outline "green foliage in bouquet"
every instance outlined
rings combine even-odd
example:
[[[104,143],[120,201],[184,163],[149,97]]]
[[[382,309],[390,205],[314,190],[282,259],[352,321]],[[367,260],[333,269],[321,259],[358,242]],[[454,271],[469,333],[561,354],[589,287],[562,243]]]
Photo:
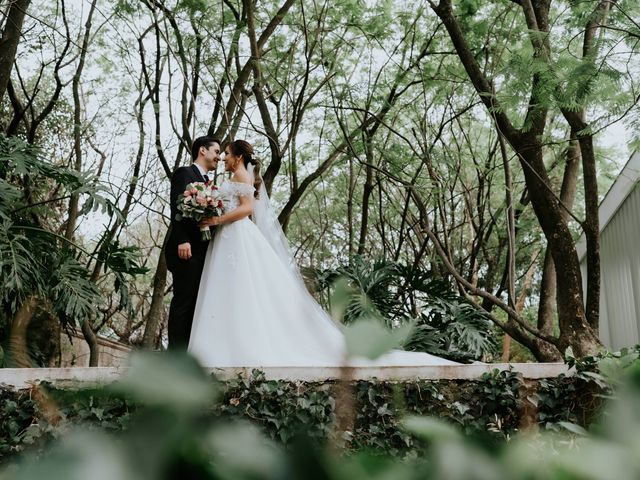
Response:
[[[184,191],[178,196],[176,208],[180,212],[176,216],[177,221],[187,218],[199,221],[205,218],[221,215],[223,206],[222,201],[219,197],[216,186],[209,182],[195,182],[187,185]],[[205,241],[211,240],[211,235],[209,227],[200,228],[202,240]]]

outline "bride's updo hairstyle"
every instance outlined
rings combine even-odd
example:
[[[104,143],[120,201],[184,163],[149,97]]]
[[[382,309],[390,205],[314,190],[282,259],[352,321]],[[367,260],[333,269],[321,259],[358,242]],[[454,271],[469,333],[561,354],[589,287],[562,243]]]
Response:
[[[235,156],[242,156],[245,167],[251,164],[254,166],[254,184],[255,192],[254,194],[255,198],[259,198],[259,192],[262,180],[260,169],[261,169],[261,163],[258,158],[254,155],[254,151],[251,144],[244,140],[235,140],[229,144],[230,151]]]

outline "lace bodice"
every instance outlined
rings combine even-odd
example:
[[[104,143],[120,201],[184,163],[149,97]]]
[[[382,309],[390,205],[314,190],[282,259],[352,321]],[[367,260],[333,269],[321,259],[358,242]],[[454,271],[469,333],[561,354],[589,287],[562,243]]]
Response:
[[[253,196],[255,191],[254,187],[245,183],[230,181],[225,181],[219,188],[219,192],[222,199],[225,212],[230,212],[239,206],[240,202],[240,197],[245,196]]]

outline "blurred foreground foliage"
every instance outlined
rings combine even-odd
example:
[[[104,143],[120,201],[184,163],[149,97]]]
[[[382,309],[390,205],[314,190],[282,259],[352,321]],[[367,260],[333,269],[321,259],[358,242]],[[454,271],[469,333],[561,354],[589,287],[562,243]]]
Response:
[[[221,382],[209,377],[191,357],[166,354],[142,354],[134,357],[131,369],[121,381],[109,387],[77,390],[35,387],[29,391],[1,393],[3,451],[6,467],[0,479],[75,479],[96,478],[125,479],[196,478],[208,479],[307,478],[313,472],[313,477],[330,479],[409,478],[453,479],[538,478],[588,479],[637,478],[640,474],[640,363],[637,349],[570,362],[577,369],[574,376],[525,383],[515,372],[493,372],[476,381],[353,382],[353,423],[344,431],[336,430],[336,415],[345,399],[334,393],[339,382],[312,383],[268,381],[256,370],[252,378]]]

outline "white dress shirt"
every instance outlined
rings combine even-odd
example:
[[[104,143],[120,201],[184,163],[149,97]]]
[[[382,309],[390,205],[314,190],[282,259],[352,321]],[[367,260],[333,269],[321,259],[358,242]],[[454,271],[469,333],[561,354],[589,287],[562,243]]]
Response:
[[[198,169],[203,177],[206,177],[207,175],[207,171],[199,164],[194,162],[194,164]]]

